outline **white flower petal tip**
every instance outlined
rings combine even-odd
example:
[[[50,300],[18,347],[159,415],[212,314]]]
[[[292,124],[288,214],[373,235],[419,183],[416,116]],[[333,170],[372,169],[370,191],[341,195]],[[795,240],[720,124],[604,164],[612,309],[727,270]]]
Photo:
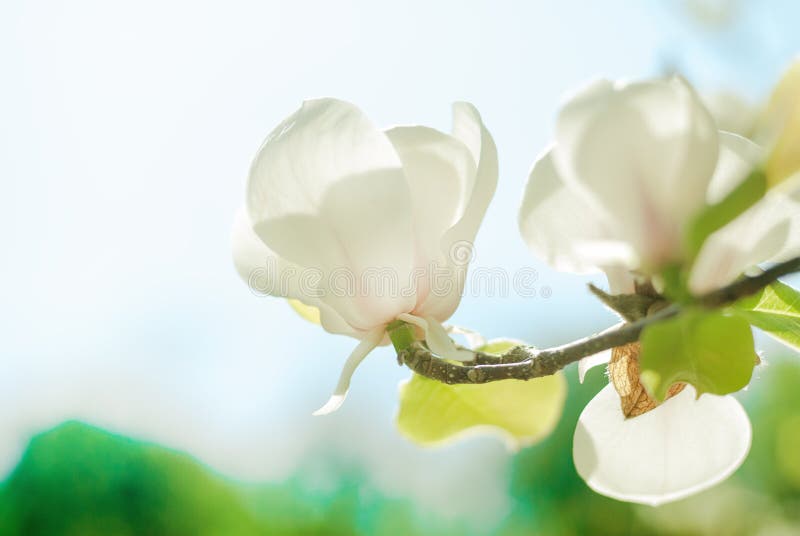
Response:
[[[342,394],[335,394],[320,408],[312,413],[313,416],[322,416],[330,414],[338,410],[343,404],[346,398],[347,393]]]
[[[479,333],[473,330],[459,326],[451,325],[444,326],[447,333],[453,335],[462,335],[465,339],[469,347],[473,349],[478,348],[487,344],[486,339]]]
[[[357,368],[364,359],[374,348],[378,346],[384,337],[385,332],[382,327],[368,332],[364,338],[353,351],[347,359],[344,365],[338,382],[333,394],[326,404],[312,414],[315,416],[327,415],[339,409],[343,404],[347,394],[352,376]]]
[[[611,350],[606,350],[581,359],[578,364],[579,382],[584,383],[586,373],[591,369],[597,366],[606,365],[611,360],[612,352]]]
[[[464,362],[474,359],[475,354],[469,350],[459,349],[448,335],[446,329],[437,321],[431,317],[420,317],[407,313],[403,313],[397,317],[398,319],[418,327],[424,331],[426,343],[433,353],[443,358],[456,361]]]
[[[732,397],[707,395],[695,400],[695,390],[690,386],[654,410],[632,419],[625,419],[621,411],[619,398],[612,385],[608,385],[592,399],[581,414],[574,436],[573,457],[577,472],[595,492],[618,500],[656,506],[684,498],[709,488],[725,480],[742,464],[750,449],[752,431],[749,420],[742,406]]]

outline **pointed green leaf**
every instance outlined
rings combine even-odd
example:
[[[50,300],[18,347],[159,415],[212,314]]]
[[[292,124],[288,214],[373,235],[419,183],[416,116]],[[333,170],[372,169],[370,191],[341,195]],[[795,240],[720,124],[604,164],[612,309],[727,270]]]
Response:
[[[492,432],[501,434],[513,449],[535,443],[549,434],[554,428],[560,418],[566,395],[566,382],[562,374],[527,381],[507,380],[478,385],[446,385],[415,374],[400,387],[400,406],[397,422],[400,431],[413,442],[426,446],[440,444],[455,440],[470,432]],[[491,341],[486,345],[477,349],[486,353],[500,354],[521,343],[515,341]]]
[[[698,394],[707,393],[722,395],[738,391],[748,384],[758,358],[755,351],[752,332],[747,321],[737,316],[729,316],[717,311],[711,312],[696,310],[689,310],[672,319],[646,327],[641,338],[640,376],[643,383],[651,395],[660,401],[664,400],[670,387],[677,382],[687,382],[694,386]]]
[[[800,350],[800,292],[783,283],[776,281],[756,294],[739,301],[735,305],[733,310],[751,324],[796,350]]]

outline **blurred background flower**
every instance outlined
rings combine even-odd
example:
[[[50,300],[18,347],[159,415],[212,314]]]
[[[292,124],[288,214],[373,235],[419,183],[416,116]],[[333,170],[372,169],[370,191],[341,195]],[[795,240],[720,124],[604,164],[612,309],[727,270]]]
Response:
[[[0,499],[0,527],[4,534],[704,534],[792,534],[800,531],[800,413],[798,357],[764,340],[769,365],[743,398],[754,425],[751,457],[728,484],[658,510],[619,503],[593,494],[574,473],[570,444],[578,413],[605,382],[599,369],[580,387],[571,368],[568,405],[553,437],[514,456],[495,438],[477,438],[433,451],[410,445],[394,429],[398,381],[407,377],[388,349],[377,350],[358,371],[347,406],[326,420],[309,416],[327,393],[352,343],[346,337],[331,337],[294,314],[283,300],[255,297],[240,283],[229,257],[229,229],[241,195],[252,155],[269,130],[304,98],[330,94],[359,104],[379,125],[407,122],[449,128],[449,103],[460,98],[477,104],[501,152],[498,190],[476,242],[475,266],[536,269],[536,296],[487,297],[486,288],[469,288],[453,321],[492,337],[514,337],[541,346],[561,343],[610,326],[615,321],[584,289],[589,278],[555,273],[530,254],[517,233],[516,216],[530,162],[548,141],[562,94],[593,77],[639,77],[678,70],[707,95],[731,91],[753,105],[762,101],[800,47],[800,4],[788,0],[765,3],[713,0],[610,2],[310,2],[29,2],[10,0],[0,6],[0,165],[3,260],[1,278],[0,470],[6,479]]]

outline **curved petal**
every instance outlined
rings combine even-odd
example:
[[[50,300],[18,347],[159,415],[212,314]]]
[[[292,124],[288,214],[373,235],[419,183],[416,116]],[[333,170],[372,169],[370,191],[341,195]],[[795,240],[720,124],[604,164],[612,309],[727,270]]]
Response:
[[[328,98],[305,101],[299,109],[276,127],[268,136],[259,150],[251,166],[247,187],[248,212],[254,222],[295,214],[317,214],[327,189],[345,178],[363,175],[376,171],[395,171],[387,179],[393,175],[403,178],[401,162],[388,138],[356,106],[344,101]]]
[[[298,287],[293,284],[296,280],[292,275],[299,272],[302,268],[283,259],[268,248],[255,233],[250,219],[245,210],[238,210],[235,216],[231,237],[233,259],[236,269],[253,293],[299,299],[302,295]]]
[[[729,396],[704,395],[695,400],[695,390],[690,386],[652,411],[631,419],[625,419],[620,409],[620,400],[613,386],[609,384],[592,399],[581,414],[574,436],[573,453],[576,470],[592,489],[604,495],[620,500],[652,505],[657,505],[683,498],[713,486],[730,476],[743,462],[750,448],[751,428],[746,414],[737,400]]]
[[[461,326],[449,325],[445,326],[445,330],[448,334],[461,335],[465,338],[469,348],[474,349],[478,348],[487,344],[486,339],[478,332]]]
[[[603,365],[606,365],[610,362],[613,350],[609,349],[581,359],[578,363],[579,382],[583,383],[587,372],[593,368]]]
[[[690,291],[699,294],[712,291],[731,282],[744,273],[747,269],[776,258],[783,252],[788,253],[792,251],[790,242],[795,242],[795,252],[800,251],[796,233],[790,241],[792,230],[797,231],[797,221],[800,217],[800,205],[788,197],[776,192],[768,192],[765,197],[730,223],[707,238],[692,267],[689,282]]]
[[[312,414],[317,416],[330,414],[340,408],[344,401],[348,392],[351,379],[354,372],[367,355],[376,347],[380,344],[385,334],[385,330],[381,328],[376,328],[368,333],[353,351],[346,361],[333,394],[329,400],[319,409]]]
[[[711,204],[718,203],[746,178],[763,157],[763,149],[752,141],[736,134],[720,131],[719,136],[719,157],[714,174],[708,186],[706,201]]]
[[[499,171],[496,145],[477,110],[472,104],[465,102],[458,102],[453,105],[453,136],[462,141],[470,151],[477,166],[474,178],[468,191],[461,218],[450,230],[445,237],[444,250],[448,252],[453,241],[464,240],[473,241],[475,236],[496,189]]]
[[[421,261],[426,262],[430,259],[437,259],[442,253],[439,242],[445,231],[454,225],[462,215],[474,180],[476,165],[470,152],[462,142],[455,138],[431,128],[420,126],[402,126],[387,130],[386,134],[401,159],[410,191],[417,245],[422,247]]]
[[[388,138],[351,104],[331,99],[322,99],[307,102],[272,133],[262,147],[253,164],[248,184],[248,210],[258,236],[281,257],[315,272],[311,276],[321,294],[320,301],[327,304],[354,328],[365,331],[388,322],[399,313],[411,310],[415,303],[414,292],[398,292],[399,285],[410,279],[413,261],[413,244],[410,195],[400,160]]]
[[[304,268],[282,258],[268,248],[254,231],[249,217],[243,208],[236,213],[231,239],[234,263],[239,274],[255,294],[283,297],[296,302],[307,308],[316,308],[320,315],[320,323],[325,330],[331,333],[348,335],[361,339],[366,333],[347,324],[339,314],[324,303],[320,301],[316,289],[303,284]]]
[[[445,232],[453,226],[463,214],[468,191],[473,187],[476,166],[471,154],[465,145],[456,138],[426,126],[394,127],[386,131],[403,163],[405,175],[409,186],[412,206],[415,250],[414,258],[416,270],[413,281],[409,281],[408,286],[415,287],[418,307],[429,298],[434,270],[447,267],[445,253],[441,248],[441,239]]]
[[[603,265],[627,266],[635,263],[634,253],[624,244],[615,241],[617,232],[613,223],[601,212],[596,210],[579,190],[566,185],[553,160],[552,151],[548,150],[535,163],[530,173],[519,214],[519,225],[520,231],[528,246],[549,264],[559,270],[581,273],[596,271]]]
[[[709,236],[694,263],[690,277],[690,289],[696,293],[708,292],[732,282],[749,268],[771,260],[779,260],[800,254],[800,205],[794,197],[800,189],[797,182],[789,181],[769,190],[761,200],[726,226]],[[763,150],[748,140],[732,134],[721,133],[720,162],[709,190],[708,199],[711,203],[719,201],[739,183],[762,160]]]
[[[596,82],[566,104],[558,117],[554,153],[555,164],[567,182],[588,192],[595,201],[595,208],[619,223],[626,236],[615,237],[630,242],[641,256],[643,270],[655,270],[667,263],[681,259],[684,227],[705,202],[706,190],[717,163],[718,147],[717,130],[712,118],[692,89],[680,78],[672,78],[614,86],[608,82]]]
[[[465,102],[458,102],[453,105],[453,137],[461,141],[469,150],[476,164],[474,178],[467,182],[466,194],[463,199],[463,212],[458,220],[443,236],[440,243],[440,250],[445,253],[444,263],[440,268],[446,272],[437,276],[441,284],[437,284],[437,278],[433,282],[434,287],[424,301],[419,301],[415,310],[416,314],[434,317],[440,322],[447,320],[454,312],[461,298],[469,262],[472,257],[472,246],[479,227],[496,189],[498,176],[498,161],[496,145],[492,137],[474,106]]]
[[[435,319],[431,317],[421,317],[409,314],[400,314],[397,319],[410,323],[423,330],[425,337],[425,341],[432,352],[440,357],[451,360],[464,362],[472,360],[475,357],[473,352],[466,350],[458,349],[443,326]]]
[[[760,111],[759,107],[748,101],[739,94],[725,91],[703,96],[704,103],[713,117],[720,130],[734,133],[746,137],[752,137],[756,128]]]

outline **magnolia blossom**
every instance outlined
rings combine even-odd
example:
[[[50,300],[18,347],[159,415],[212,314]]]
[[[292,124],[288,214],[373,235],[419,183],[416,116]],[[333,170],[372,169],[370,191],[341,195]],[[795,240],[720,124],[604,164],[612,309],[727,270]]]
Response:
[[[634,293],[634,274],[655,275],[668,266],[685,265],[689,256],[684,240],[691,221],[705,206],[720,201],[747,176],[762,157],[759,147],[741,137],[720,131],[694,91],[680,78],[632,83],[595,82],[566,102],[557,119],[555,142],[533,165],[520,214],[520,229],[529,246],[556,268],[579,273],[601,270],[607,274],[612,293]],[[585,407],[576,430],[573,451],[577,471],[595,491],[618,499],[655,505],[692,494],[724,479],[742,463],[749,449],[751,432],[749,422],[739,403],[731,396],[704,395],[697,399],[691,386],[649,412],[626,420],[614,385],[609,385]],[[771,191],[758,203],[707,239],[693,264],[689,279],[690,290],[699,294],[725,285],[756,264],[796,254],[800,249],[797,221],[800,209],[788,188]],[[581,362],[581,375],[590,367],[609,361],[610,351]]]
[[[556,268],[581,274],[601,269],[615,274],[633,271],[650,276],[669,266],[687,261],[685,238],[691,221],[706,206],[720,201],[744,179],[763,156],[758,146],[743,137],[718,131],[712,118],[693,90],[680,78],[623,84],[600,80],[581,91],[564,106],[558,117],[554,144],[536,161],[530,175],[520,215],[520,229],[528,245]],[[728,284],[749,268],[764,262],[792,257],[800,251],[798,182],[787,180],[731,223],[710,236],[698,255],[688,281],[691,291],[701,293]]]
[[[293,299],[318,309],[321,326],[332,333],[349,335],[361,341],[347,360],[332,398],[316,414],[332,412],[343,403],[353,371],[372,349],[387,342],[386,325],[397,319],[417,325],[433,352],[451,359],[468,359],[468,353],[456,349],[441,324],[452,315],[460,301],[472,242],[494,192],[498,176],[496,148],[476,109],[468,103],[454,104],[452,135],[424,126],[403,126],[380,130],[354,105],[335,99],[309,100],[273,130],[256,155],[249,174],[245,207],[238,215],[233,235],[234,261],[241,276],[258,292]]]

